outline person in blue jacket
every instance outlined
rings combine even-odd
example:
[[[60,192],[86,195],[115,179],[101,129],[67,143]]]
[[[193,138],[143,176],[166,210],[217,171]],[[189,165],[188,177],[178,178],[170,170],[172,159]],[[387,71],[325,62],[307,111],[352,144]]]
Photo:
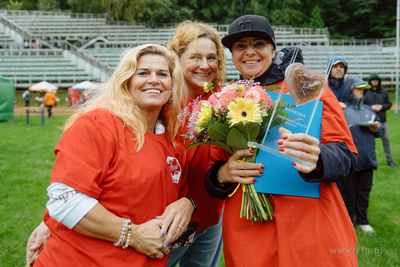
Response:
[[[363,232],[370,233],[375,231],[370,225],[367,215],[367,211],[369,203],[369,196],[372,188],[373,174],[373,170],[378,168],[375,150],[375,137],[379,137],[383,135],[384,129],[377,114],[368,106],[364,104],[364,90],[372,87],[359,78],[349,78],[344,84],[343,100],[347,106],[343,111],[348,125],[358,152],[357,166],[357,170],[354,175],[341,182],[339,188],[352,222],[356,216],[356,224]]]
[[[331,69],[328,76],[328,78],[329,86],[343,108],[347,107],[343,101],[344,78],[344,77],[347,72],[348,68],[347,62],[343,59],[339,57],[335,57],[328,60],[327,66],[328,68],[331,63],[332,65]]]

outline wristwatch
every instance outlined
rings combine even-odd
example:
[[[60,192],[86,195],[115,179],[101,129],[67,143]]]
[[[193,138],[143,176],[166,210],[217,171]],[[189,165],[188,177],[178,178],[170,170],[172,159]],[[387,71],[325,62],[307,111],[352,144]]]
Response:
[[[192,214],[192,218],[193,217],[197,210],[197,207],[193,199],[188,197],[186,197],[192,204],[194,208],[194,210]]]

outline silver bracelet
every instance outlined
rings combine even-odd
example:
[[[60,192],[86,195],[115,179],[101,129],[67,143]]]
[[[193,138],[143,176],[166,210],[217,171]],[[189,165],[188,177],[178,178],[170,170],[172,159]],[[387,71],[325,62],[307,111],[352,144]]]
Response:
[[[124,249],[128,248],[131,235],[131,222],[129,218],[128,220],[128,229],[126,241],[125,244],[121,247]]]
[[[119,247],[123,242],[125,238],[125,233],[127,229],[128,224],[128,220],[130,223],[130,220],[125,218],[123,218],[123,226],[120,237],[118,241],[119,242],[114,243],[114,247],[115,246]]]

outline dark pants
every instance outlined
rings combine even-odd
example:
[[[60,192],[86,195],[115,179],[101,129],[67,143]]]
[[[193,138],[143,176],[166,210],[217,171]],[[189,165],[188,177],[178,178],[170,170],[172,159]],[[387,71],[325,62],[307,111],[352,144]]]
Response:
[[[48,118],[50,118],[52,114],[51,110],[53,106],[47,106],[48,110]]]
[[[352,222],[354,221],[354,215],[356,218],[356,224],[369,224],[367,213],[369,202],[369,196],[371,191],[373,178],[373,168],[365,170],[356,172],[352,177],[348,177],[343,183],[338,184],[341,194]]]
[[[30,105],[30,101],[25,101],[25,107],[29,107]]]
[[[384,134],[381,138],[382,140],[383,146],[385,153],[388,166],[389,165],[394,162],[392,157],[390,144],[389,137],[389,131],[388,127],[387,122],[383,122],[385,123],[380,123],[384,126],[385,130]]]

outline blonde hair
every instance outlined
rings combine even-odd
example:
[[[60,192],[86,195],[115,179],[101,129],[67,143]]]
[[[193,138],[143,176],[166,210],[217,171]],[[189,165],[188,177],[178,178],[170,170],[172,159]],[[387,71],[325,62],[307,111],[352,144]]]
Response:
[[[180,58],[190,43],[194,41],[196,47],[198,38],[206,38],[212,41],[216,45],[218,61],[218,68],[216,76],[213,82],[215,88],[219,88],[222,84],[226,82],[226,75],[225,66],[226,58],[224,52],[224,47],[221,42],[221,40],[216,30],[210,26],[202,22],[196,21],[185,20],[176,26],[175,30],[175,34],[172,38],[168,43],[168,47],[174,51]]]
[[[147,130],[147,121],[146,116],[141,106],[133,100],[129,90],[129,83],[137,68],[138,60],[141,56],[149,54],[161,55],[166,59],[172,79],[171,98],[171,104],[164,105],[160,113],[159,118],[166,127],[166,135],[169,141],[175,146],[174,140],[181,125],[177,117],[179,113],[184,107],[186,103],[184,101],[187,89],[183,74],[180,68],[179,59],[173,51],[160,45],[152,44],[147,44],[126,50],[122,55],[120,61],[108,83],[97,89],[91,91],[89,100],[80,107],[77,112],[68,119],[63,128],[65,132],[79,117],[88,112],[98,108],[106,108],[116,116],[122,120],[124,127],[128,127],[136,136],[135,140],[138,152],[144,144],[144,136]],[[168,123],[165,117],[166,112],[169,118]]]

